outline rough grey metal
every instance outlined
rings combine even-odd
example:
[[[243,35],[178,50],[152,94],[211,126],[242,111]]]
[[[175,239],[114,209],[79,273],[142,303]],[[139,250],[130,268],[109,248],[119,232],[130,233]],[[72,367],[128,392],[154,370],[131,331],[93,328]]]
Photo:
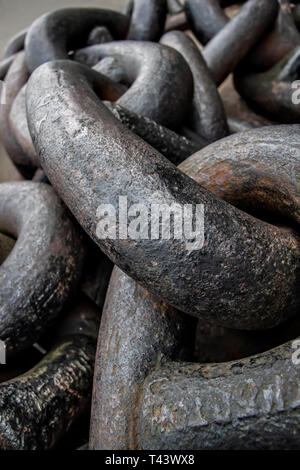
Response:
[[[193,75],[194,87],[193,102],[192,104],[191,115],[188,120],[192,129],[209,143],[220,139],[226,136],[229,132],[224,108],[219,94],[210,72],[200,51],[191,39],[183,32],[174,31],[165,34],[161,39],[159,43],[172,47],[182,54],[189,66]]]
[[[300,223],[300,187],[299,183],[300,167],[300,156],[299,141],[296,135],[300,129],[300,125],[292,127],[286,126],[277,126],[263,127],[231,136],[207,147],[192,156],[180,165],[181,170],[188,174],[202,186],[211,191],[220,198],[252,214],[266,218],[270,223],[281,224],[287,227],[297,227]],[[290,133],[290,129],[295,129]]]
[[[87,45],[91,46],[92,45],[113,41],[113,38],[109,30],[104,26],[95,26],[90,33],[87,41]]]
[[[277,0],[248,0],[235,17],[224,27],[221,30],[206,46],[203,53],[204,57],[217,85],[220,85],[224,80],[234,69],[239,62],[247,53],[250,49],[263,35],[268,27],[274,23],[278,10],[278,4]]]
[[[1,61],[0,62],[0,80],[4,80],[7,73],[14,60],[16,57],[16,55],[13,55],[8,58]]]
[[[96,360],[96,366],[93,391],[93,401],[91,417],[90,448],[95,449],[114,449],[122,450],[139,448],[139,427],[136,422],[139,412],[139,391],[146,377],[159,361],[162,355],[169,359],[180,356],[180,350],[184,348],[188,333],[189,320],[185,315],[168,306],[162,301],[149,293],[117,268],[114,268],[102,317]]]
[[[22,51],[17,54],[7,73],[2,91],[6,95],[2,97],[0,106],[1,110],[0,115],[0,133],[1,141],[7,153],[14,163],[22,175],[26,178],[31,179],[35,170],[35,166],[28,158],[23,149],[18,142],[14,133],[11,128],[9,116],[15,99],[28,80],[29,74],[26,63],[25,53]]]
[[[179,0],[167,0],[168,10],[171,15],[177,14],[183,11],[184,8],[182,4]]]
[[[88,39],[88,35],[95,26],[106,26],[112,34],[115,39],[121,39],[125,38],[128,28],[128,18],[123,14],[109,10],[98,9],[94,8],[65,8],[43,15],[34,22],[27,33],[25,44],[27,62],[30,72],[45,62],[53,60],[68,59],[68,52],[84,45]]]
[[[190,314],[212,320],[224,326],[249,329],[272,327],[299,311],[299,240],[296,235],[279,227],[258,220],[217,198],[179,170],[145,142],[124,128],[98,99],[94,92],[84,69],[78,64],[69,61],[44,64],[31,77],[27,87],[27,107],[30,131],[43,168],[54,187],[86,231],[115,264],[151,291],[172,305]],[[109,203],[118,208],[119,196],[127,196],[128,206],[139,202],[149,211],[153,202],[160,204],[205,204],[205,239],[203,249],[188,252],[185,239],[133,240],[129,238],[98,240],[96,232],[99,221],[96,214],[100,204]],[[273,134],[278,136],[278,144],[288,159],[290,152],[299,152],[299,125],[273,127]],[[271,156],[274,149],[273,143],[265,145],[265,152]],[[252,144],[254,149],[258,143],[252,130]],[[267,143],[270,129],[265,128]],[[284,145],[288,142],[293,142],[293,148]]]
[[[9,121],[9,126],[14,137],[14,138],[19,145],[22,150],[24,157],[23,163],[25,167],[25,165],[37,167],[39,166],[39,162],[30,134],[28,127],[26,111],[26,104],[25,100],[26,90],[26,83],[21,89],[14,100],[8,117]]]
[[[147,292],[115,267],[107,295],[96,356],[91,420],[90,449],[132,450],[136,449],[155,450],[242,449],[300,449],[298,436],[300,429],[299,413],[300,401],[299,395],[300,365],[293,363],[292,356],[296,349],[292,341],[259,355],[220,364],[183,362],[187,353],[186,342],[193,348],[193,325],[188,323],[188,317],[173,309]]]
[[[2,107],[3,111],[0,117],[0,132],[3,143],[7,152],[18,168],[26,178],[31,179],[39,165],[39,161],[28,128],[25,97],[28,75],[24,52],[20,52],[13,64],[5,82],[6,87],[5,90],[6,102]],[[107,99],[116,100],[123,94],[126,89],[123,85],[116,83],[92,70],[86,70],[93,81],[95,88],[103,87],[106,89]]]
[[[79,50],[75,55],[75,59],[90,66],[94,66],[103,58],[109,56],[116,56],[124,70],[126,81],[131,85],[127,92],[118,100],[118,104],[136,113],[147,117],[169,128],[176,128],[182,123],[186,115],[192,96],[193,79],[189,68],[186,62],[178,52],[168,47],[155,43],[135,41],[117,41],[89,47]]]
[[[154,121],[146,117],[140,116],[114,103],[105,102],[106,105],[117,119],[129,129],[151,145],[160,152],[173,163],[177,165],[183,161],[192,154],[204,147],[206,144],[205,140],[200,143],[186,138],[158,124]]]
[[[6,59],[19,52],[24,48],[25,39],[27,34],[27,29],[21,31],[14,36],[10,39],[5,47],[3,55],[3,59]]]
[[[55,345],[39,363],[32,369],[20,376],[0,385],[0,450],[41,450],[52,449],[71,426],[88,408],[90,403],[96,340],[100,315],[98,310],[92,302],[79,295],[55,333]]]
[[[61,311],[65,304],[73,293],[80,279],[84,255],[84,251],[80,231],[71,219],[68,211],[49,185],[29,182],[19,182],[15,183],[1,183],[0,188],[0,231],[15,237],[17,241],[11,253],[0,267],[0,338],[5,342],[8,355],[14,355],[34,343],[49,326]]]
[[[255,73],[243,72],[243,69],[236,72],[234,78],[235,87],[242,97],[256,110],[270,119],[283,123],[300,123],[300,104],[293,101],[293,94],[296,90],[292,87],[292,83],[300,79],[300,45],[288,54],[277,64],[267,72]]]
[[[166,32],[174,30],[187,30],[188,28],[188,23],[187,21],[185,12],[183,12],[173,15],[168,15],[167,18],[165,26],[165,32]]]
[[[166,0],[133,0],[132,5],[132,11],[130,21],[130,25],[127,39],[141,41],[151,41],[153,42],[158,41],[163,32],[167,13],[167,4]]]
[[[300,46],[300,34],[297,28],[293,14],[292,3],[290,0],[280,0],[278,15],[275,23],[272,29],[263,37],[261,41],[252,48],[242,61],[241,67],[251,72],[263,72],[268,70],[274,66],[297,46]]]

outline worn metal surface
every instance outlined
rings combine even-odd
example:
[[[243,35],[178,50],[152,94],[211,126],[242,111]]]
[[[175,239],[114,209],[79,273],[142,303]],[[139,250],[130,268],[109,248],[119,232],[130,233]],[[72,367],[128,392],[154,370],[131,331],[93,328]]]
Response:
[[[8,58],[11,56],[24,49],[25,40],[27,33],[27,29],[22,31],[21,31],[15,35],[9,40],[4,49],[3,56],[4,59]]]
[[[3,263],[8,256],[12,250],[15,244],[15,240],[11,237],[8,236],[1,233],[0,234],[0,265]]]
[[[141,41],[158,41],[163,32],[167,14],[167,0],[132,0],[132,10],[129,29],[127,39]]]
[[[81,291],[85,293],[98,307],[100,312],[102,311],[109,282],[114,265],[104,254],[93,241],[86,236],[85,239],[86,256],[85,257],[80,287]]]
[[[155,332],[162,327],[175,339],[174,328],[166,326],[165,321],[172,323],[180,314],[158,301],[122,272],[116,268],[113,275],[107,297],[103,323],[106,334],[99,341],[96,359],[90,449],[196,450],[204,449],[299,449],[299,389],[300,369],[292,361],[293,348],[292,341],[260,355],[219,364],[198,364],[178,362],[171,363],[167,358],[169,351],[162,351],[166,344],[164,335]],[[252,210],[260,212],[267,196],[279,194],[264,209],[276,209],[281,220],[299,223],[299,182],[290,175],[299,174],[299,159],[294,147],[294,139],[286,136],[287,127],[277,126],[227,138],[204,149],[181,165],[182,170],[191,175],[206,188],[240,206],[241,201],[254,203]],[[291,324],[282,326],[277,331],[251,338],[244,332],[222,332],[223,346],[229,347],[227,354],[270,346],[281,339],[299,334],[299,318]],[[203,321],[202,326],[205,336],[201,346],[207,349],[201,353],[216,358],[216,353],[210,343],[212,336],[205,342],[209,329]],[[137,357],[144,357],[139,348],[152,352],[146,368],[138,367],[137,373],[133,365],[139,364]],[[150,335],[147,329],[148,321],[154,314],[156,321]],[[282,155],[286,141],[290,142],[289,151]],[[129,334],[124,337],[124,332],[119,323],[119,318]],[[268,152],[267,147],[271,143],[276,151]],[[189,344],[193,344],[192,330],[186,330],[190,333]],[[226,350],[221,350],[222,357],[226,356]],[[155,348],[150,349],[155,337]],[[141,317],[143,326],[138,325]],[[177,354],[172,350],[173,359]],[[112,387],[117,379],[117,387]],[[109,399],[114,392],[114,400]],[[164,320],[159,327],[162,316]]]
[[[33,74],[27,87],[29,72],[22,50],[25,33],[8,43],[8,61],[0,63],[0,79],[8,73],[8,101],[2,112],[4,143],[25,177],[34,176],[31,186],[52,194],[44,205],[36,194],[2,197],[0,188],[0,226],[18,242],[0,235],[0,271],[3,275],[5,294],[18,308],[11,316],[2,314],[9,341],[14,340],[15,351],[9,350],[9,357],[37,339],[47,352],[50,344],[41,334],[48,327],[72,294],[77,284],[101,309],[112,264],[99,247],[128,274],[115,268],[106,302],[96,362],[91,439],[91,448],[136,449],[248,449],[299,448],[299,369],[292,363],[293,343],[276,346],[299,335],[300,240],[299,235],[300,208],[299,166],[300,148],[299,125],[262,128],[239,132],[275,120],[299,123],[298,109],[291,109],[292,81],[299,78],[298,49],[272,70],[264,72],[300,42],[288,0],[248,0],[243,7],[231,6],[235,0],[187,1],[187,5],[202,6],[199,27],[207,44],[205,54],[211,69],[210,73],[197,48],[202,49],[193,34],[173,32],[161,40],[179,51],[146,41],[177,25],[187,28],[185,12],[166,17],[167,5],[179,12],[178,1],[136,0],[129,3],[125,16],[93,9],[67,10],[46,14],[33,25],[25,43]],[[82,306],[87,318],[75,312],[57,336],[59,344],[36,368],[18,379],[13,378],[37,363],[29,346],[18,365],[12,361],[0,380],[14,379],[0,386],[0,448],[52,448],[88,404],[96,329],[94,306]],[[126,196],[128,207],[135,203],[143,204],[151,228],[151,203],[162,204],[167,215],[170,205],[203,204],[205,209],[205,237],[203,249],[188,250],[186,235],[179,241],[167,236],[156,240],[111,237],[105,240],[97,239],[98,205],[108,203],[118,209],[119,196]],[[216,87],[234,69],[237,88],[249,80],[247,91],[241,93],[252,108],[263,113],[268,119],[253,113],[240,95],[225,96],[228,124]],[[216,142],[193,155],[176,169],[163,155],[177,163],[204,144],[203,140]],[[59,230],[44,225],[56,207],[60,210]],[[86,231],[85,237],[51,187],[51,183]],[[140,35],[136,24],[143,23],[142,42],[110,40]],[[194,357],[201,361],[232,361],[219,364],[192,364]],[[19,272],[7,271],[12,259]],[[68,286],[59,283],[58,274],[66,278]],[[79,60],[91,65],[90,69],[75,62]],[[261,356],[241,358],[260,351]],[[239,134],[219,140],[230,132]],[[194,335],[198,334],[193,358]],[[24,283],[26,298],[21,300]],[[45,250],[46,263],[40,263]],[[30,276],[38,273],[38,282]]]
[[[74,292],[80,278],[83,261],[84,252],[81,235],[65,207],[56,195],[50,186],[31,182],[17,182],[0,184],[0,231],[8,234],[18,239],[13,250],[0,267],[0,339],[6,343],[7,354],[12,356],[34,343],[55,319]]]
[[[120,13],[114,11],[89,8],[70,8],[58,10],[44,15],[35,21],[30,28],[26,37],[25,45],[28,68],[31,72],[40,65],[48,61],[68,58],[68,52],[84,45],[91,30],[96,26],[102,25],[107,27],[116,39],[120,39],[125,38],[128,28],[128,18]]]
[[[141,448],[146,449],[187,449],[191,450],[202,449],[262,449],[266,450],[299,449],[299,433],[300,429],[299,416],[299,381],[300,375],[299,366],[295,366],[292,361],[292,341],[266,353],[241,360],[222,364],[188,364],[164,362],[146,380],[141,398],[141,408],[139,418],[141,438]]]
[[[26,91],[26,85],[24,85],[19,92],[13,102],[8,118],[9,122],[8,124],[14,137],[14,138],[21,148],[24,155],[24,161],[23,159],[24,167],[27,163],[29,167],[39,167],[39,162],[36,153],[29,131],[27,122],[25,97]]]
[[[185,12],[183,12],[173,15],[168,15],[166,20],[165,27],[165,32],[171,31],[174,30],[187,30],[188,28],[188,24]]]
[[[216,84],[220,85],[224,80],[234,69],[240,61],[263,35],[268,27],[274,23],[278,10],[278,4],[277,0],[248,0],[235,17],[214,36],[204,49],[203,54],[208,66],[212,73]]]
[[[1,60],[0,63],[0,80],[4,80],[7,73],[14,60],[16,56],[14,55],[13,55],[9,57],[9,58]]]
[[[147,142],[172,162],[177,165],[183,161],[192,154],[204,147],[207,143],[205,141],[199,142],[200,139],[193,141],[174,132],[158,124],[149,118],[138,115],[114,103],[105,102],[106,105],[116,118],[130,130]]]
[[[211,191],[217,196],[247,212],[277,225],[283,225],[287,227],[297,227],[300,223],[300,152],[298,135],[300,130],[299,126],[273,126],[256,129],[229,137],[207,147],[192,156],[180,165],[180,169],[194,179],[202,186]]]
[[[250,126],[258,127],[270,125],[275,124],[275,122],[271,121],[264,117],[254,112],[236,90],[234,86],[233,80],[233,76],[231,74],[221,86],[219,90],[224,106],[226,114],[228,117],[228,122],[230,126],[231,119],[248,122]]]
[[[220,5],[220,0],[185,0],[185,9],[189,25],[191,29],[202,44],[205,45],[228,23],[229,19]]]
[[[78,51],[75,55],[75,59],[92,67],[103,58],[109,56],[116,56],[124,70],[127,82],[131,85],[126,93],[118,100],[118,104],[136,113],[149,118],[167,127],[176,128],[184,121],[192,95],[193,79],[188,65],[179,53],[173,49],[155,43],[135,41],[114,41],[116,42],[88,47]]]
[[[182,3],[178,0],[167,0],[168,12],[172,15],[177,14],[183,11],[184,7]]]
[[[91,31],[88,37],[87,41],[87,45],[93,45],[113,41],[113,37],[107,27],[103,26],[95,26]]]
[[[299,286],[299,240],[291,233],[258,220],[236,209],[200,187],[197,183],[177,169],[155,150],[122,126],[96,97],[80,65],[69,62],[58,62],[44,65],[32,75],[27,88],[27,106],[30,130],[43,167],[50,181],[86,231],[114,263],[143,285],[169,303],[192,315],[214,320],[221,325],[242,328],[268,328],[296,313],[300,305],[296,293]],[[99,204],[108,203],[117,208],[120,195],[127,196],[128,208],[133,203],[144,204],[149,212],[153,203],[205,204],[205,242],[203,249],[191,251],[186,250],[185,239],[153,240],[112,239],[98,240],[96,233],[98,221],[96,215]],[[279,128],[284,143],[293,138],[294,150],[299,148],[299,126]],[[273,151],[273,144],[268,150]]]
[[[7,153],[23,176],[30,179],[33,175],[35,170],[35,166],[28,158],[23,149],[18,142],[10,126],[9,116],[15,99],[24,85],[26,84],[29,74],[26,63],[25,52],[19,52],[13,62],[5,78],[5,87],[2,88],[2,97],[0,107],[0,137],[3,145]]]
[[[300,34],[297,28],[293,14],[292,4],[290,0],[280,0],[279,5],[279,12],[275,24],[272,29],[246,56],[241,65],[242,67],[251,71],[261,72],[269,70],[285,56],[289,53],[298,45],[300,45]]]
[[[245,73],[241,70],[235,73],[235,87],[242,97],[256,110],[267,117],[282,123],[300,123],[300,104],[294,101],[292,96],[295,90],[292,86],[293,82],[300,79],[300,46],[298,46],[270,70],[266,72],[256,73]]]
[[[6,103],[0,107],[4,110],[0,118],[0,133],[7,152],[17,167],[25,177],[31,179],[39,165],[39,161],[28,128],[25,97],[28,75],[24,52],[21,52],[13,64],[5,82],[6,86],[5,91]],[[86,70],[94,84],[95,90],[101,87],[105,87],[107,99],[114,101],[118,99],[127,88],[91,70]]]
[[[192,348],[194,343],[194,328],[186,316],[168,306],[150,294],[122,272],[115,268],[107,295],[96,356],[96,371],[94,380],[90,442],[90,449],[131,450],[135,449],[158,450],[237,449],[299,449],[299,400],[300,366],[292,363],[292,355],[295,351],[292,341],[260,355],[218,364],[200,364],[182,362],[189,353],[186,343]],[[227,334],[228,340],[243,341],[248,340],[244,333],[234,332],[231,337]],[[295,336],[299,331],[299,318],[290,326]],[[277,340],[284,339],[281,331],[277,333]],[[255,348],[260,344],[256,341]],[[269,339],[272,344],[272,334]]]
[[[115,267],[110,283],[101,323],[101,335],[99,339],[96,358],[96,368],[94,380],[91,420],[90,449],[115,449],[122,450],[139,448],[140,437],[137,422],[139,411],[139,392],[144,380],[161,356],[171,359],[180,356],[180,352],[186,345],[188,339],[190,346],[192,333],[188,328],[190,322],[185,315],[168,306],[164,302],[150,294],[117,268]]]
[[[229,133],[232,134],[240,132],[243,132],[254,128],[257,127],[257,126],[249,121],[248,121],[232,117],[234,118],[228,118],[228,121]]]
[[[71,426],[88,408],[91,396],[94,358],[100,313],[92,302],[83,297],[76,300],[55,335],[55,345],[49,353],[32,369],[25,374],[0,385],[0,449],[11,450],[21,450],[52,449],[60,438],[68,431]]]
[[[225,137],[229,132],[224,108],[214,81],[200,51],[189,37],[185,33],[178,31],[174,31],[166,34],[161,38],[160,43],[174,48],[183,56],[190,68],[193,76],[194,90],[191,114],[188,120],[192,129],[209,143]]]

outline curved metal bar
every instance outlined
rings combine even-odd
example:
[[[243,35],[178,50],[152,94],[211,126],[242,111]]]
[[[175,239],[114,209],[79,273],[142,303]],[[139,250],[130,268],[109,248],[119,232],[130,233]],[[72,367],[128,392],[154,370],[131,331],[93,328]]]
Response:
[[[293,364],[292,357],[294,352],[292,340],[286,344],[265,353],[240,360],[221,364],[201,364],[163,363],[147,378],[140,398],[141,402],[139,417],[141,439],[140,446],[144,449],[191,449],[237,449],[241,450],[299,449],[298,435],[299,431],[299,366]]]
[[[203,45],[207,44],[214,36],[222,30],[224,26],[228,23],[229,19],[220,5],[220,0],[185,0],[185,9],[189,25],[191,29],[199,40]]]
[[[0,80],[4,80],[7,73],[9,69],[16,57],[16,55],[13,55],[6,59],[3,59],[0,63]]]
[[[106,102],[105,104],[119,121],[126,125],[126,127],[134,132],[159,151],[175,164],[179,164],[189,156],[208,144],[203,140],[201,144],[188,139],[175,133],[167,128],[161,126],[151,119],[138,115],[112,102]],[[21,90],[14,101],[10,115],[10,125],[16,139],[31,163],[37,167],[39,166],[39,161],[29,131],[27,121],[25,100],[26,84]]]
[[[183,161],[189,156],[207,145],[205,141],[201,143],[186,138],[166,128],[147,118],[131,112],[114,103],[105,102],[105,104],[115,117],[130,130],[140,137],[164,155],[168,160],[177,165]]]
[[[172,47],[182,54],[189,66],[193,75],[194,87],[194,91],[192,107],[192,114],[189,121],[193,130],[209,143],[220,139],[224,137],[229,133],[226,116],[222,102],[215,84],[200,51],[189,37],[185,33],[178,31],[166,33],[161,39],[159,43]]]
[[[293,82],[300,79],[300,47],[297,47],[289,54],[268,72],[260,73],[249,73],[239,70],[235,73],[234,80],[235,86],[237,90],[246,101],[256,110],[270,119],[283,123],[300,123],[300,104],[297,100],[293,100],[293,94],[297,91],[293,86]]]
[[[172,15],[177,14],[183,11],[184,7],[182,3],[178,0],[167,0],[168,10],[168,12]]]
[[[300,403],[297,391],[300,383],[299,367],[291,360],[294,352],[293,341],[262,354],[221,364],[205,364],[170,362],[183,359],[180,347],[184,349],[184,344],[175,333],[174,323],[179,317],[181,321],[179,331],[186,331],[189,344],[193,345],[193,334],[186,318],[144,290],[124,273],[115,268],[107,295],[102,321],[103,335],[99,339],[96,359],[90,441],[90,449],[193,449],[278,449],[299,448],[299,443],[295,436],[299,431],[298,415]],[[180,168],[207,189],[238,206],[258,212],[276,208],[281,219],[300,224],[300,187],[293,175],[299,173],[299,160],[293,150],[293,142],[290,141],[290,158],[284,159],[281,146],[276,146],[281,131],[274,127],[267,130],[262,128],[255,132],[256,146],[254,146],[254,131],[227,138],[206,148],[183,163]],[[299,318],[288,324],[280,326],[280,330],[263,336],[264,343],[272,345],[274,333],[276,341],[299,335]],[[235,332],[235,344],[237,339],[249,342],[244,332]],[[276,147],[272,156],[266,152],[268,141]],[[147,367],[141,367],[139,361],[147,357]],[[169,334],[165,342],[165,330]]]
[[[35,171],[35,167],[33,163],[29,161],[21,146],[19,144],[11,128],[9,118],[10,113],[15,99],[24,85],[26,84],[29,74],[26,63],[25,53],[23,52],[18,53],[8,72],[2,89],[0,106],[1,110],[0,117],[0,135],[2,143],[7,153],[14,163],[22,175],[26,178],[31,179]]]
[[[89,34],[93,28],[100,25],[107,27],[116,39],[124,39],[128,30],[128,18],[120,13],[109,10],[105,10],[93,8],[67,8],[48,13],[42,16],[35,21],[30,28],[26,37],[25,45],[27,62],[30,73],[43,63],[53,60],[67,59],[69,51],[81,47],[86,43]]]
[[[101,103],[93,91],[83,67],[70,61],[45,64],[31,76],[27,89],[27,107],[30,131],[44,170],[54,187],[86,231],[114,263],[143,285],[169,303],[192,315],[212,320],[224,326],[248,329],[269,328],[297,313],[299,308],[299,240],[292,232],[258,220],[217,198],[177,169],[155,150],[123,127]],[[118,210],[121,195],[125,197],[129,208],[134,203],[142,204],[148,215],[153,203],[167,205],[203,204],[205,208],[205,239],[202,249],[187,250],[188,237],[185,233],[181,239],[142,239],[118,234],[97,238],[99,223],[97,213],[104,203]],[[278,136],[278,144],[287,154],[299,152],[300,142],[299,125],[273,128],[273,134]],[[272,154],[274,146],[265,146],[265,152]],[[293,141],[293,148],[281,144]],[[242,302],[246,295],[248,302]],[[253,139],[256,146],[254,131]]]
[[[89,46],[113,41],[113,38],[109,30],[104,26],[95,26],[90,33],[87,41],[87,45]]]
[[[282,449],[299,448],[299,401],[300,366],[293,362],[293,355],[296,351],[292,341],[259,355],[222,363],[201,363],[183,362],[187,356],[186,343],[193,347],[195,326],[189,323],[188,317],[171,308],[147,292],[124,273],[115,267],[106,298],[96,356],[91,419],[90,449],[130,450],[143,449],[147,450],[256,449]],[[295,336],[299,333],[299,318],[290,326]],[[235,332],[235,338],[243,332]]]
[[[96,71],[115,81],[120,84],[121,83],[126,83],[126,74],[123,67],[118,58],[114,56],[109,56],[102,59],[95,65],[91,68]],[[124,85],[124,94],[128,90],[128,86]]]
[[[166,32],[174,30],[187,30],[189,28],[185,12],[182,12],[177,14],[167,16],[165,27],[164,31]]]
[[[237,118],[231,117],[233,118],[228,118],[228,123],[230,134],[232,134],[245,131],[256,128],[257,126],[249,121],[244,120]]]
[[[256,113],[250,108],[246,102],[236,90],[233,81],[233,76],[229,76],[219,89],[220,95],[223,102],[226,114],[228,117],[228,123],[230,128],[232,119],[240,121],[248,122],[251,126],[255,127],[259,127],[277,124],[273,121],[269,120],[261,115]]]
[[[100,313],[93,303],[86,298],[79,296],[76,300],[59,328],[55,340],[56,344],[34,368],[20,376],[0,385],[0,404],[1,408],[0,427],[0,448],[7,450],[40,450],[53,449],[61,437],[82,414],[87,411],[90,403],[96,340]]]
[[[0,339],[6,343],[7,354],[14,355],[34,343],[49,326],[62,309],[74,291],[80,278],[84,254],[84,250],[80,233],[70,218],[65,207],[56,195],[50,186],[31,182],[18,182],[0,184],[0,228],[2,232],[12,235],[17,241],[12,251],[0,268]]]
[[[295,5],[295,7],[293,9],[293,16],[296,24],[299,30],[300,28],[300,5]]]
[[[248,52],[251,48],[263,35],[268,27],[274,23],[278,12],[278,4],[277,0],[248,0],[235,17],[225,26],[222,29],[206,46],[203,52],[204,57],[213,75],[216,84],[219,85],[224,81],[228,74],[232,72],[240,61]]]
[[[184,119],[192,96],[192,87],[193,79],[188,65],[178,52],[165,46],[148,42],[128,41],[121,41],[88,47],[78,51],[75,55],[76,60],[92,66],[99,62],[102,58],[109,56],[116,56],[124,70],[128,82],[131,86],[125,94],[118,100],[118,104],[136,113],[149,118],[166,127],[177,128]]]
[[[129,30],[127,37],[128,40],[146,41],[150,41],[154,42],[158,41],[163,32],[167,14],[167,4],[166,0],[133,0],[132,11]]]
[[[24,160],[23,164],[25,165],[37,167],[39,166],[39,161],[31,137],[28,127],[26,111],[25,95],[26,93],[26,85],[24,85],[17,95],[13,103],[9,116],[9,125],[16,141],[20,146],[24,155]],[[107,91],[110,95],[110,99],[115,100],[121,96],[126,88],[110,80],[109,78],[101,77],[91,70],[90,74],[94,77],[95,85],[96,86],[97,81],[101,81],[101,86],[105,87]]]

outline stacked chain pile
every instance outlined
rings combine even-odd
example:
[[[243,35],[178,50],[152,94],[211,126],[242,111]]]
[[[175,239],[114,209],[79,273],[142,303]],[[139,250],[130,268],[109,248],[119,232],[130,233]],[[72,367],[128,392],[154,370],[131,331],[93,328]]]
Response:
[[[300,332],[300,88],[300,2],[293,0],[184,0],[132,0],[124,13],[104,9],[68,8],[45,14],[9,42],[0,65],[1,94],[0,117],[0,138],[18,173],[17,180],[0,183],[0,337],[5,365],[0,365],[0,449],[50,449],[56,446],[78,448],[89,439],[89,449],[300,449],[300,361],[294,358]],[[149,209],[154,200],[167,206],[203,205],[204,209],[204,241],[199,249],[187,250],[186,240],[173,237],[98,237],[99,206],[118,205],[121,197],[131,206]],[[90,416],[90,433],[86,432]]]

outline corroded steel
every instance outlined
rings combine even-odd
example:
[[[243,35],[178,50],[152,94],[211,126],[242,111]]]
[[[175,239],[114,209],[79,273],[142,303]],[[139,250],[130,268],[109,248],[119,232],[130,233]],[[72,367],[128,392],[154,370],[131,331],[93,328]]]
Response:
[[[95,350],[100,313],[93,303],[85,297],[79,295],[55,332],[54,346],[36,366],[24,374],[0,385],[0,449],[11,450],[38,450],[52,449],[60,438],[66,433],[74,422],[88,409],[91,396],[91,391]]]
[[[296,293],[298,282],[299,252],[298,239],[294,234],[258,220],[217,198],[177,169],[155,150],[122,126],[96,97],[86,75],[79,65],[68,62],[57,62],[44,65],[32,75],[28,85],[27,104],[29,127],[43,167],[50,181],[82,226],[113,262],[143,285],[169,303],[192,315],[214,320],[222,325],[240,328],[268,328],[296,313],[300,305]],[[102,202],[118,207],[119,195],[127,196],[129,206],[134,202],[143,203],[149,210],[154,197],[157,203],[204,204],[206,241],[202,249],[190,252],[186,248],[184,239],[154,240],[110,239],[100,240],[96,236],[97,224],[97,209]],[[293,153],[299,149],[299,126],[278,127],[282,139],[280,145],[290,155],[290,148],[281,144],[293,138]],[[266,145],[266,152],[273,152],[273,146]],[[247,305],[242,301],[247,293]],[[42,106],[47,96],[47,107]],[[57,109],[62,119],[57,119]],[[69,178],[72,171],[75,178]]]
[[[69,215],[68,211],[50,186],[31,182],[18,182],[14,183],[1,183],[0,188],[0,231],[14,237],[17,241],[12,251],[0,267],[0,339],[5,342],[8,355],[14,355],[34,343],[49,326],[61,311],[65,304],[73,294],[80,279],[84,254],[81,234]]]

